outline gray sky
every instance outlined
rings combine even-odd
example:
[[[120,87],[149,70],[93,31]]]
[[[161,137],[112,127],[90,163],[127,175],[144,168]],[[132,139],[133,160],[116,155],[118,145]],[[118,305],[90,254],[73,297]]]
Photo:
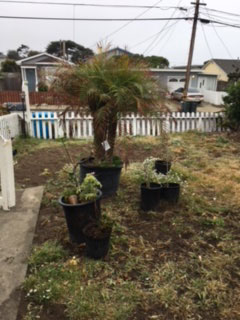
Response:
[[[126,24],[128,22],[92,22],[80,21],[76,22],[68,21],[49,21],[0,19],[0,51],[6,53],[8,49],[15,49],[22,44],[28,45],[33,50],[44,51],[49,42],[62,39],[66,40],[70,39],[95,51],[97,42],[104,39],[105,43],[110,42],[112,46],[126,47],[130,52],[148,55],[160,55],[166,57],[172,66],[186,64],[192,27],[192,22],[183,20],[176,23],[172,20],[166,25],[167,21],[140,21],[130,23],[119,31],[110,36],[110,34]],[[134,18],[147,10],[142,8],[108,8],[72,6],[65,6],[7,3],[0,3],[0,16],[31,16],[46,17],[91,18]],[[212,25],[203,25],[199,23],[196,41],[193,63],[202,63],[208,59],[215,58],[237,59],[240,55],[240,45],[238,40],[240,36],[240,29],[216,25],[215,29]],[[239,16],[232,16],[210,11],[211,19],[216,19],[232,24],[240,25],[240,0],[204,0],[208,7],[202,7],[201,11],[206,14],[201,17],[208,18],[208,14],[205,8],[231,12],[239,15]],[[85,3],[139,5],[155,5],[158,0],[44,0],[40,2]],[[188,12],[172,9],[165,10],[157,9],[151,9],[144,13],[140,18],[178,17],[193,16],[193,9],[189,9]],[[191,7],[190,0],[160,0],[157,6],[167,7],[172,6]],[[153,35],[161,31],[163,31],[158,37]],[[146,41],[150,36],[154,36]]]

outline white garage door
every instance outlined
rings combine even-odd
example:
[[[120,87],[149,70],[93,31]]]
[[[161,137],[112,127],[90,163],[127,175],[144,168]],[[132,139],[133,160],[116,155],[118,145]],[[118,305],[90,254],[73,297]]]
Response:
[[[167,83],[168,89],[170,93],[178,89],[179,88],[184,87],[185,83],[185,78],[179,77],[169,77],[168,80],[168,85]]]

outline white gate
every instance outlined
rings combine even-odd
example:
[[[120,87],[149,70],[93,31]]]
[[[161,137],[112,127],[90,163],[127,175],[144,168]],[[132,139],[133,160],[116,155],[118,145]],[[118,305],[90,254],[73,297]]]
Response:
[[[3,208],[3,210],[8,210],[12,207],[16,205],[15,185],[14,176],[14,167],[12,151],[12,146],[11,139],[8,140],[4,138],[0,135],[0,209]]]

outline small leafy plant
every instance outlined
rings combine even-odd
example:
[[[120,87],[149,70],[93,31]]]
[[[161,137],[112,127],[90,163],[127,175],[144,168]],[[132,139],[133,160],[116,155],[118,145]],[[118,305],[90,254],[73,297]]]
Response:
[[[158,180],[160,184],[168,184],[172,183],[181,184],[179,183],[183,182],[183,178],[181,174],[175,170],[173,169],[171,169],[166,175],[160,174],[158,174],[158,176],[159,180]]]
[[[151,183],[155,183],[159,184],[160,178],[161,178],[161,174],[158,174],[155,169],[155,162],[157,159],[158,158],[150,157],[146,159],[145,159],[143,163],[135,169],[134,175],[137,177],[138,182],[142,183],[146,183],[147,188],[150,188]]]
[[[64,202],[71,204],[84,203],[84,202],[93,201],[97,198],[98,192],[102,186],[100,182],[96,178],[93,174],[87,174],[85,178],[80,185],[76,173],[76,168],[71,164],[66,164],[63,168],[59,173],[59,177],[64,183],[64,190],[63,194]]]

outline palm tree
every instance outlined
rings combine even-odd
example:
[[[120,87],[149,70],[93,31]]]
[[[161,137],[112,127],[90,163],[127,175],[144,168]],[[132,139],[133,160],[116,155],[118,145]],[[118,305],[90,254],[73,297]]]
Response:
[[[104,52],[95,56],[88,61],[71,67],[64,67],[59,72],[54,86],[62,96],[69,101],[73,98],[77,100],[77,110],[88,107],[93,118],[95,161],[107,161],[111,162],[113,156],[116,137],[118,119],[120,114],[126,112],[135,112],[144,113],[149,112],[159,105],[160,100],[159,87],[157,83],[143,64],[135,63],[125,56],[114,58],[109,58]],[[111,148],[106,152],[102,144],[102,143],[107,140]]]

